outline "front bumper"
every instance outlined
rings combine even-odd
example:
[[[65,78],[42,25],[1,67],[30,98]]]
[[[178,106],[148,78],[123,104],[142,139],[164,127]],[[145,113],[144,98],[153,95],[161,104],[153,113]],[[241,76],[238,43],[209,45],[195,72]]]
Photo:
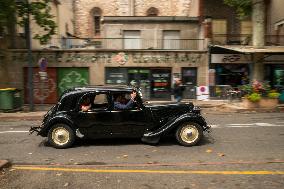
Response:
[[[39,133],[41,130],[41,126],[37,126],[39,127],[31,127],[29,131],[29,133],[30,135],[34,133],[35,132],[36,132],[38,136],[39,134]]]

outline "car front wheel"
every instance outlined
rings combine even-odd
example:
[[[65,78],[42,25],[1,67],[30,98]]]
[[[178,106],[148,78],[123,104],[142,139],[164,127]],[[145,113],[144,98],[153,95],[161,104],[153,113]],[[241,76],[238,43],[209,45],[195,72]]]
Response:
[[[192,146],[196,144],[200,141],[203,136],[203,132],[202,128],[199,124],[190,122],[186,122],[188,123],[184,123],[179,126],[176,132],[176,138],[179,143],[184,146]]]
[[[52,126],[48,133],[48,141],[53,147],[61,149],[70,147],[71,146],[72,146],[75,140],[75,136],[74,132],[68,125],[64,124],[56,124]]]

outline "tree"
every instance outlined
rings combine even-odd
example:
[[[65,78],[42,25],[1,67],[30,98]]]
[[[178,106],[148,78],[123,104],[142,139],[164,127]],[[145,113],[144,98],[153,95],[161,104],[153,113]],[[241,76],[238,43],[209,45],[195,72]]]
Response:
[[[253,46],[256,48],[263,48],[265,44],[265,4],[264,0],[224,0],[224,3],[230,6],[235,7],[240,18],[242,18],[246,16],[251,16],[252,18],[253,32],[252,36]],[[258,80],[263,80],[263,73],[264,67],[263,60],[264,54],[262,53],[254,53],[253,55],[252,74],[251,81],[255,79]]]
[[[253,34],[253,46],[258,47],[256,48],[261,48],[264,46],[265,42],[265,5],[264,0],[224,0],[224,3],[228,5],[236,8],[238,14],[241,19],[248,16],[252,16]]]
[[[51,7],[49,6],[50,0],[39,0],[31,2],[27,0],[1,0],[0,7],[0,31],[7,31],[10,35],[14,35],[15,31],[15,25],[18,24],[21,26],[25,26],[28,22],[28,18],[30,15],[33,21],[44,30],[39,33],[36,33],[33,37],[34,39],[38,39],[42,45],[50,39],[52,35],[56,34],[56,24],[54,20],[53,21],[54,16],[50,14]]]

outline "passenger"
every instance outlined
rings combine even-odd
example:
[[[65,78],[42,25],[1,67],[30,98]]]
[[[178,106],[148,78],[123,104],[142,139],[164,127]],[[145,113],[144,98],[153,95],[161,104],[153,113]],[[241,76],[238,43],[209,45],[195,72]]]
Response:
[[[126,99],[125,98],[122,94],[121,94],[117,96],[116,97],[114,103],[114,109],[119,110],[130,109],[134,107],[136,95],[137,95],[135,91],[132,91],[132,93],[130,95],[131,98],[130,99],[126,104],[124,103]]]
[[[84,100],[81,105],[81,111],[85,111],[83,112],[88,111],[91,109],[91,100],[88,98],[84,99]]]

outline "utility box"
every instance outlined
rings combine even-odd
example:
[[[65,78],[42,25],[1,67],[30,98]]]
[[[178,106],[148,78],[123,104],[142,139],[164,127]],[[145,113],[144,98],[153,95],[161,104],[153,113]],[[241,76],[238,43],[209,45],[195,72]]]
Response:
[[[22,107],[22,99],[21,90],[14,88],[3,88],[5,89],[0,89],[0,110],[10,110],[17,109]]]

